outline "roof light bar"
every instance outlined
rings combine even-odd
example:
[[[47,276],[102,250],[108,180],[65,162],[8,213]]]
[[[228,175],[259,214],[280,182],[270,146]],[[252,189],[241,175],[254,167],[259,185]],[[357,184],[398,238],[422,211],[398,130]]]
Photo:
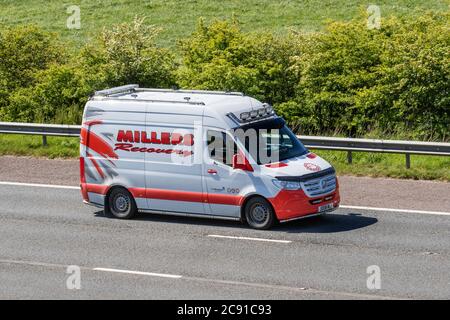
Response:
[[[272,107],[267,104],[263,104],[263,107],[255,110],[240,113],[239,116],[235,114],[231,113],[228,114],[228,116],[238,123],[245,123],[262,119],[270,117],[275,115],[275,113]]]
[[[240,114],[240,119],[243,121],[245,121],[249,119],[250,117],[250,113],[248,112],[244,112]]]

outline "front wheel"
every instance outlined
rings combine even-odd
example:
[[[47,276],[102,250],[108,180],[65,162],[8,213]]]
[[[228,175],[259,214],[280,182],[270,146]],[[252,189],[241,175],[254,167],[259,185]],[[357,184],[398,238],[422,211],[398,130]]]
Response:
[[[108,198],[108,204],[109,212],[115,217],[121,219],[131,219],[137,213],[137,208],[134,199],[128,190],[124,188],[114,188],[111,192]]]
[[[273,208],[267,200],[261,197],[257,197],[250,199],[247,203],[245,207],[245,217],[247,222],[252,228],[259,229],[268,229],[272,227],[275,221],[275,216]]]

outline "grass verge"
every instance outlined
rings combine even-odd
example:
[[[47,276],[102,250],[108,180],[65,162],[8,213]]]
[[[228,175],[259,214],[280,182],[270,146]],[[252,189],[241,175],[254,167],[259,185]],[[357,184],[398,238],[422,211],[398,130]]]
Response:
[[[32,156],[36,157],[57,158],[75,158],[79,156],[79,138],[52,137],[47,137],[47,146],[43,147],[42,136],[20,135],[1,134],[0,137],[0,155]]]
[[[352,175],[359,176],[382,177],[428,180],[435,180],[450,181],[450,157],[439,156],[411,155],[411,168],[406,170],[405,158],[404,154],[367,153],[357,152],[352,152],[353,164],[347,164],[347,152],[342,151],[311,150],[328,161],[335,167],[339,175]]]
[[[450,181],[450,157],[411,155],[411,168],[406,170],[405,163],[405,155],[399,154],[367,153],[353,152],[353,164],[347,164],[347,153],[342,151],[311,150],[331,163],[336,169],[339,175],[349,175],[379,177],[385,177],[430,180],[435,180]],[[53,158],[77,158],[79,155],[79,140],[75,138],[47,137],[47,146],[42,146],[42,136],[10,135],[4,134],[0,136],[0,155],[6,155],[29,156]]]
[[[136,15],[147,16],[147,23],[162,27],[164,31],[158,39],[161,45],[168,47],[174,47],[178,39],[188,36],[194,29],[198,18],[203,17],[207,20],[230,18],[234,13],[238,17],[245,31],[252,31],[284,33],[291,28],[306,31],[313,31],[320,30],[327,20],[348,20],[364,12],[371,2],[360,0],[318,0],[298,1],[290,0],[282,1],[260,0],[225,0],[218,2],[207,0],[193,0],[189,1],[169,0],[136,1],[130,0],[80,0],[73,3],[59,0],[31,0],[25,1],[1,0],[0,25],[35,24],[60,35],[63,40],[70,42],[69,49],[80,47],[96,34],[104,27],[110,27],[115,24],[132,21]],[[383,18],[393,14],[403,16],[426,10],[443,11],[448,9],[448,0],[427,1],[423,0],[379,0],[374,3],[379,6]],[[69,29],[66,22],[72,13],[67,13],[68,7],[73,4],[79,5],[81,29]]]

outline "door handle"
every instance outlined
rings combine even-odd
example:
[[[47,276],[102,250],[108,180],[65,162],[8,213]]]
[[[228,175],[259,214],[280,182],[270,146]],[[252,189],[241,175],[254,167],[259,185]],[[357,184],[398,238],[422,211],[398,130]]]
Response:
[[[215,175],[217,174],[217,170],[213,169],[209,169],[206,171],[210,174]]]

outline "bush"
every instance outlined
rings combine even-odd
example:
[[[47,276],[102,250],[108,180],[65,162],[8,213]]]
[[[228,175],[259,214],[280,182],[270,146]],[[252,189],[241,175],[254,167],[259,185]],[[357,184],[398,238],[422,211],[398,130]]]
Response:
[[[379,72],[381,76],[368,101],[377,99],[382,110],[379,124],[384,128],[389,128],[394,123],[400,124],[402,130],[413,132],[415,138],[425,137],[429,139],[449,139],[450,109],[450,36],[448,25],[450,14],[430,14],[421,16],[411,21],[407,21],[393,18],[385,23],[386,32],[390,33],[381,57],[382,65]]]
[[[188,38],[179,42],[179,46],[183,60],[183,66],[179,69],[177,78],[181,87],[200,89],[235,91],[241,91],[267,102],[272,103],[280,103],[293,97],[295,85],[298,81],[297,75],[291,67],[295,56],[299,54],[298,46],[292,37],[275,37],[269,34],[246,34],[241,31],[237,20],[227,21],[215,21],[207,27],[201,19],[195,32]]]
[[[64,50],[56,40],[55,35],[41,30],[34,26],[19,26],[6,28],[0,31],[0,120],[16,120],[15,117],[4,119],[2,115],[5,111],[3,109],[9,106],[10,95],[17,90],[33,86],[37,80],[37,73],[53,64],[62,62],[65,58]]]
[[[40,64],[41,68],[33,68],[29,65],[26,70],[33,79],[30,85],[22,84],[9,95],[5,101],[0,87],[0,104],[4,106],[0,111],[0,118],[4,121],[41,122],[75,124],[80,124],[84,106],[89,96],[96,90],[114,86],[132,83],[136,83],[146,87],[169,87],[174,85],[174,71],[176,67],[174,57],[165,49],[157,48],[154,43],[154,38],[160,30],[150,26],[143,25],[143,19],[136,19],[132,24],[122,24],[110,30],[104,30],[97,40],[83,49],[80,55],[69,60],[63,65],[57,60],[50,60],[53,64]],[[3,78],[0,72],[0,85]],[[52,47],[51,43],[47,44]],[[40,51],[37,56],[41,55]]]
[[[132,23],[124,23],[116,26],[110,30],[104,29],[95,42],[85,47],[81,54],[80,60],[87,72],[96,72],[98,80],[97,86],[105,88],[115,86],[134,83],[141,85],[143,87],[172,87],[175,83],[174,74],[176,67],[174,55],[168,50],[156,46],[154,40],[161,30],[153,26],[144,25],[144,19],[140,19],[136,18]]]
[[[54,65],[47,69],[38,73],[39,81],[34,87],[22,88],[13,93],[10,98],[10,103],[7,107],[3,109],[1,115],[4,120],[11,121],[48,123],[80,124],[84,105],[92,91],[92,87],[84,73],[78,68],[74,66],[64,65]]]
[[[415,131],[415,138],[428,139],[433,138],[448,139],[450,70],[449,59],[450,36],[446,23],[450,14],[429,14],[410,20],[391,18],[383,21],[381,29],[367,30],[363,19],[344,23],[335,22],[328,25],[325,32],[301,36],[302,55],[297,62],[297,66],[301,73],[296,99],[297,107],[291,102],[279,107],[289,120],[301,125],[303,132],[314,133],[337,131],[350,136],[365,135],[368,131],[379,130],[389,134],[397,134],[402,131]]]
[[[8,101],[9,93],[7,86],[7,80],[2,71],[0,71],[0,113],[2,109],[8,105]]]
[[[6,81],[6,86],[10,91],[18,88],[31,86],[36,81],[36,72],[47,69],[49,65],[55,63],[60,63],[64,60],[65,56],[63,48],[56,40],[56,35],[45,32],[34,26],[18,26],[20,27],[7,28],[0,31],[0,73]]]

